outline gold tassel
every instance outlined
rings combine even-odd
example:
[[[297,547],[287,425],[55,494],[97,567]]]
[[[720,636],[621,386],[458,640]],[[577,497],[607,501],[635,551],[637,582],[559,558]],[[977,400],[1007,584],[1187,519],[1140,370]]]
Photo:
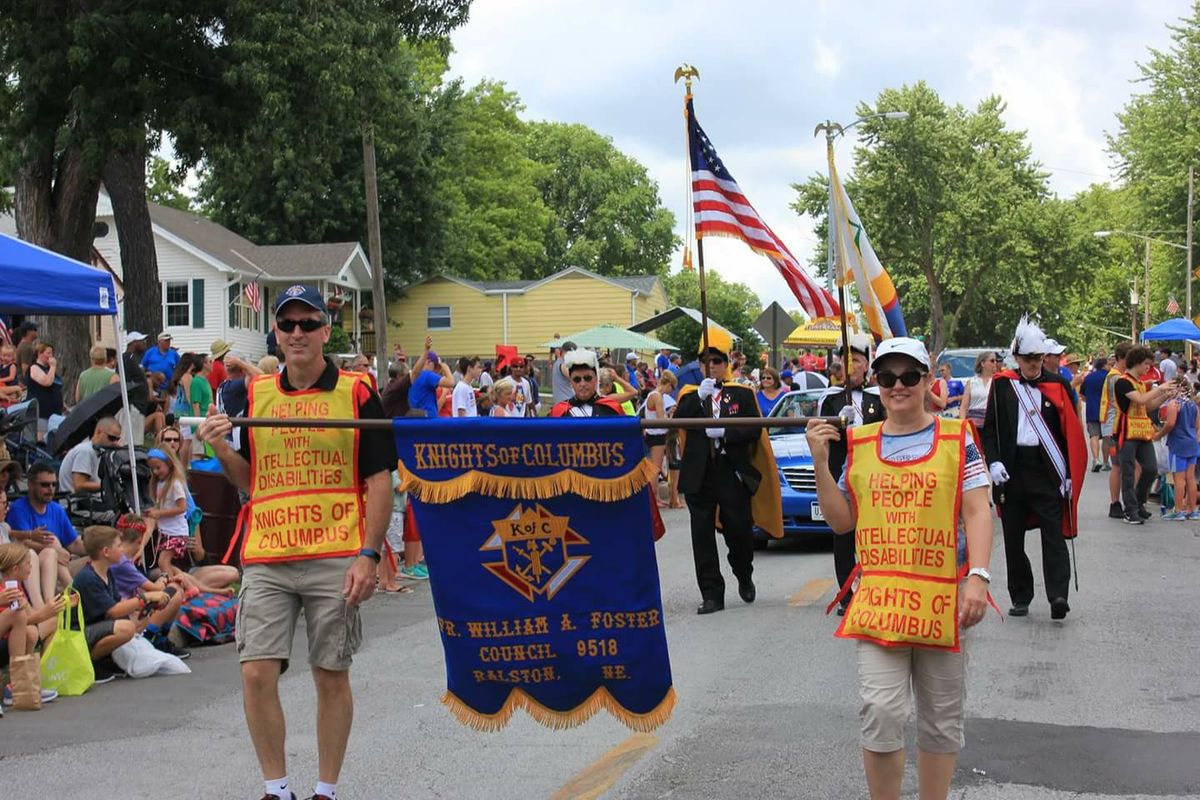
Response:
[[[602,710],[606,710],[628,728],[643,733],[650,732],[662,726],[672,715],[676,702],[675,690],[672,686],[654,710],[644,713],[632,712],[621,705],[606,687],[600,687],[582,703],[569,711],[557,711],[546,707],[521,689],[513,688],[501,709],[491,715],[474,710],[450,691],[443,693],[442,702],[461,723],[479,732],[495,732],[504,728],[517,710],[523,708],[535,721],[556,731],[580,726]]]
[[[593,501],[612,502],[623,500],[637,493],[656,479],[657,469],[648,459],[641,459],[637,465],[624,475],[613,478],[595,478],[567,468],[551,475],[528,478],[495,475],[477,470],[471,470],[446,481],[434,481],[422,479],[407,470],[403,462],[397,462],[401,489],[412,493],[423,502],[438,504],[450,503],[472,493],[501,498],[526,499],[548,499],[572,493]]]

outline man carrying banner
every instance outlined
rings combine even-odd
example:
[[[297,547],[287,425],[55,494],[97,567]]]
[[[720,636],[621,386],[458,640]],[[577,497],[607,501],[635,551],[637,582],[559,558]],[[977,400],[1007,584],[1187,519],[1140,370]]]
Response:
[[[1087,465],[1086,443],[1067,381],[1043,369],[1043,357],[1047,351],[1046,338],[1038,326],[1024,317],[1018,325],[1011,350],[1019,365],[1019,373],[1007,369],[994,375],[985,416],[982,439],[1003,528],[1009,592],[1012,603],[1009,616],[1026,617],[1034,594],[1033,572],[1024,548],[1025,532],[1029,527],[1040,527],[1045,588],[1053,619],[1062,620],[1069,611],[1068,597],[1071,569],[1066,539],[1077,536],[1077,507]]]
[[[887,416],[877,388],[866,388],[872,339],[868,334],[856,333],[850,337],[850,369],[847,379],[849,398],[845,387],[829,388],[821,399],[817,414],[821,416],[838,416],[848,404],[853,410],[853,426],[880,422]],[[834,531],[833,550],[837,587],[845,586],[855,566],[855,538],[852,531]],[[831,474],[841,476],[846,461],[847,448],[844,440],[840,439],[829,443],[829,467]],[[843,615],[852,597],[849,591],[838,606],[838,616]],[[837,353],[846,359],[840,348]]]
[[[564,353],[562,366],[567,371],[573,393],[572,397],[557,403],[550,412],[550,417],[605,417],[624,416],[624,412],[612,396],[603,396],[598,393],[598,359],[592,350],[574,349]]]
[[[693,432],[685,437],[679,486],[689,507],[693,552],[697,578],[703,601],[696,613],[707,614],[723,610],[725,583],[721,573],[715,528],[718,509],[728,551],[728,561],[737,580],[739,595],[747,603],[754,603],[756,591],[752,578],[753,542],[751,501],[764,475],[754,464],[752,449],[759,446],[761,429],[709,427],[703,433]],[[728,356],[714,346],[700,354],[708,375],[694,392],[681,393],[675,418],[700,418],[759,417],[757,402],[750,388],[725,382]]]
[[[311,669],[316,688],[319,777],[313,799],[334,800],[354,710],[348,669],[362,638],[358,607],[374,593],[376,568],[392,508],[390,473],[397,461],[390,433],[343,429],[289,429],[253,426],[237,451],[229,444],[230,418],[210,407],[208,417],[198,430],[200,439],[213,447],[229,480],[249,495],[242,546],[243,576],[237,634],[247,724],[265,782],[265,800],[293,800],[285,759],[285,722],[278,689],[279,676],[287,668],[298,614],[304,611]],[[282,373],[258,376],[250,385],[248,417],[385,419],[381,401],[359,373],[342,372],[321,353],[331,333],[322,295],[314,286],[295,285],[281,292],[275,305],[277,340],[287,359]]]
[[[871,798],[899,798],[905,767],[904,733],[913,694],[916,700],[919,793],[922,798],[947,798],[958,752],[962,747],[967,664],[960,630],[979,623],[986,609],[992,529],[988,504],[986,468],[964,421],[936,417],[925,410],[924,399],[931,384],[928,353],[921,341],[899,336],[880,343],[873,365],[887,415],[885,421],[847,429],[848,461],[840,479],[829,470],[829,446],[844,435],[830,422],[813,421],[807,427],[821,507],[834,531],[856,530],[860,585],[836,635],[859,640],[857,652],[863,763]]]

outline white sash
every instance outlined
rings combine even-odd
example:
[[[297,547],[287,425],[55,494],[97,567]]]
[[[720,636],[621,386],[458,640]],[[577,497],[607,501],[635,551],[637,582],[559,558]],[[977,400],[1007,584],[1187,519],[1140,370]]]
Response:
[[[569,409],[568,414],[573,417],[591,417],[593,414],[593,406],[591,403],[581,406],[571,406]]]
[[[1050,458],[1052,464],[1060,480],[1060,492],[1065,497],[1070,497],[1070,477],[1064,455],[1048,427],[1041,413],[1040,404],[1042,393],[1030,386],[1017,381],[1012,381],[1013,387],[1022,412],[1026,415],[1038,439]]]

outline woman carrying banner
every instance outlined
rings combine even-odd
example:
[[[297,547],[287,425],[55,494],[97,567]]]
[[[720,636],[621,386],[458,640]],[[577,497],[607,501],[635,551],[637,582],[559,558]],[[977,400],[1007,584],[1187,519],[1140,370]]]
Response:
[[[813,455],[819,502],[833,530],[854,530],[858,547],[860,584],[836,635],[857,640],[864,768],[871,798],[899,798],[905,763],[904,732],[912,693],[916,698],[919,791],[922,798],[947,798],[962,739],[967,658],[959,632],[980,622],[987,605],[991,543],[987,470],[963,421],[937,417],[924,409],[931,382],[928,353],[920,341],[900,336],[882,342],[872,363],[887,414],[885,421],[849,429],[847,464],[840,480],[829,471],[828,447],[843,436],[836,426],[823,422],[809,423],[807,436]]]

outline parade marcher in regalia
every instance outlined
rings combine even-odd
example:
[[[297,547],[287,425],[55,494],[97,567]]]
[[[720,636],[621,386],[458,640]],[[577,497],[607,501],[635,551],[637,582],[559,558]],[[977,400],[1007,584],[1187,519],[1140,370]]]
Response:
[[[351,727],[354,706],[348,669],[363,639],[359,608],[375,590],[376,571],[392,509],[391,472],[397,463],[394,442],[388,430],[248,428],[236,450],[229,442],[232,426],[228,416],[211,407],[197,435],[213,448],[229,481],[249,495],[240,557],[244,566],[237,623],[237,648],[241,669],[245,715],[265,784],[265,800],[294,800],[286,765],[286,729],[278,682],[291,661],[293,636],[302,611],[307,633],[307,660],[316,689],[318,777],[313,797],[334,798]],[[332,333],[322,294],[315,286],[298,284],[281,291],[275,304],[275,332],[286,363],[282,372],[258,376],[249,386],[249,418],[386,419],[379,396],[360,373],[342,371],[322,353]]]
[[[603,396],[598,393],[598,381],[599,369],[597,356],[592,350],[576,349],[563,354],[563,365],[567,372],[574,396],[556,404],[551,411],[550,417],[612,417],[625,415],[619,404],[610,397]]]
[[[829,422],[813,421],[807,427],[821,508],[834,531],[856,531],[859,585],[836,635],[856,639],[863,765],[871,798],[899,798],[905,769],[905,729],[914,695],[917,721],[917,772],[920,797],[947,797],[963,735],[966,665],[963,630],[977,624],[986,612],[992,535],[986,466],[964,420],[939,417],[925,410],[925,398],[933,381],[926,347],[914,338],[898,337],[882,341],[872,364],[887,417],[882,422],[850,427],[843,433]],[[829,470],[830,445],[847,438],[847,463],[840,477]]]
[[[756,590],[752,577],[754,515],[752,509],[752,498],[768,480],[775,480],[773,471],[768,474],[755,465],[755,457],[760,454],[762,428],[710,427],[702,431],[690,431],[684,439],[679,491],[684,494],[689,509],[693,552],[697,578],[703,601],[696,613],[707,614],[723,610],[725,586],[716,541],[716,524],[718,512],[728,551],[728,561],[737,580],[739,594],[745,603],[755,602]],[[760,417],[755,393],[747,387],[725,382],[729,359],[721,349],[709,347],[699,356],[708,374],[695,391],[681,392],[674,418],[701,418]]]
[[[1061,376],[1042,369],[1047,339],[1037,325],[1022,317],[1011,346],[1018,365],[1018,371],[1004,370],[994,376],[981,435],[1003,527],[1011,616],[1026,616],[1035,591],[1031,564],[1025,552],[1025,530],[1040,527],[1044,580],[1052,619],[1063,619],[1070,610],[1068,601],[1071,567],[1066,540],[1078,534],[1077,506],[1087,466],[1086,441],[1067,382]]]
[[[886,415],[877,387],[867,387],[871,349],[874,339],[868,334],[858,333],[849,337],[850,350],[849,369],[846,375],[846,384],[850,389],[849,400],[844,386],[832,387],[822,396],[817,412],[818,416],[839,416],[848,405],[853,409],[852,425],[870,424],[882,421]],[[838,531],[833,540],[833,549],[835,572],[838,587],[845,586],[855,566],[855,539],[852,531]],[[843,438],[829,444],[829,468],[832,475],[841,476],[846,461],[847,447]],[[843,615],[852,596],[849,592],[838,605],[838,616]],[[845,363],[846,358],[839,347],[838,353]]]

